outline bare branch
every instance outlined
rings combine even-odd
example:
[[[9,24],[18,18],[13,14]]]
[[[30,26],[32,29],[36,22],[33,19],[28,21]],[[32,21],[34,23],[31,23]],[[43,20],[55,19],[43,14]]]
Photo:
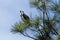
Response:
[[[31,30],[35,32],[37,32],[39,31],[29,28]]]
[[[28,37],[32,39],[37,40],[36,38],[29,36],[27,33],[23,34],[25,33],[21,33],[23,36]]]

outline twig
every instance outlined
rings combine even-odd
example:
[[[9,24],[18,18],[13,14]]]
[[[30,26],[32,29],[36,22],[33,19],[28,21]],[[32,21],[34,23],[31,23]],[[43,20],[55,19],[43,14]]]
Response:
[[[29,29],[33,31],[38,32],[38,31],[30,28]]]
[[[24,34],[25,33],[21,33],[23,36],[28,37],[32,39],[37,40],[37,39],[30,36],[26,33]]]

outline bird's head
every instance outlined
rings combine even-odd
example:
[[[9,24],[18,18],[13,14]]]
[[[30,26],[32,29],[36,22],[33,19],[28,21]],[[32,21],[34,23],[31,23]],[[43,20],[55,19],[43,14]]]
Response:
[[[23,13],[25,12],[20,10],[21,15],[25,14]]]

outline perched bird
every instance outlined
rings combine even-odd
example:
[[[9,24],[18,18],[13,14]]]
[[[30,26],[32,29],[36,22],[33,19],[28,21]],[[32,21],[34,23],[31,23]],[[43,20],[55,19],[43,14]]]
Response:
[[[21,15],[22,18],[26,21],[30,20],[29,16],[28,16],[23,12],[25,11],[20,11]]]

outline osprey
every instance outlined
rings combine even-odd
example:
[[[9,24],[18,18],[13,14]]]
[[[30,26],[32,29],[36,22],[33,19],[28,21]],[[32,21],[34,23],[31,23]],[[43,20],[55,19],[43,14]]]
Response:
[[[30,20],[29,16],[28,16],[23,12],[25,11],[20,11],[21,15],[21,18],[22,16],[25,21],[26,21]]]

